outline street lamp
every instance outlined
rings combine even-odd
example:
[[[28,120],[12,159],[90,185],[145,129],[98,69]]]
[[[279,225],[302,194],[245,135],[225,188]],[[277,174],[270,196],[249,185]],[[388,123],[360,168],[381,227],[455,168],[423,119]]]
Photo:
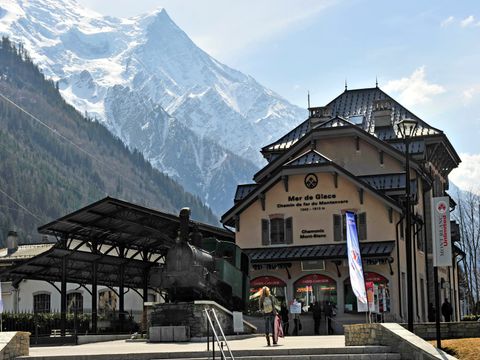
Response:
[[[410,156],[409,151],[410,141],[417,127],[417,121],[410,119],[404,119],[397,124],[398,129],[401,136],[404,140],[405,146],[405,152],[406,192],[405,208],[406,228],[405,232],[406,240],[406,254],[407,276],[407,317],[408,325],[407,327],[409,331],[413,332],[413,292],[412,269],[412,249],[411,226],[410,181]]]

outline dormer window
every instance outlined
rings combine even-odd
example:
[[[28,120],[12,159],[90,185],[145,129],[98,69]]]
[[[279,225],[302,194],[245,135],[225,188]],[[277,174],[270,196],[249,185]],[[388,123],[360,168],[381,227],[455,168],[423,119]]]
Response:
[[[364,116],[362,115],[353,115],[348,118],[349,121],[354,124],[359,126],[363,125],[364,121]]]

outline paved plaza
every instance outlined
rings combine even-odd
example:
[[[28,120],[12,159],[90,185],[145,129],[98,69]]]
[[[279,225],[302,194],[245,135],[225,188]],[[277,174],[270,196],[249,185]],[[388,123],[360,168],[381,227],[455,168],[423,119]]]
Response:
[[[143,353],[147,354],[161,354],[182,353],[201,352],[206,351],[206,342],[164,343],[131,342],[123,340],[112,341],[71,346],[39,347],[30,347],[30,357],[38,359],[57,356],[60,357],[70,357],[74,356],[80,358],[84,356],[99,355],[112,355],[139,354]],[[345,340],[344,336],[304,336],[288,337],[279,339],[279,344],[273,347],[267,348],[265,336],[257,336],[229,341],[230,348],[234,351],[250,350],[279,349],[303,349],[326,348],[340,348],[345,347]]]

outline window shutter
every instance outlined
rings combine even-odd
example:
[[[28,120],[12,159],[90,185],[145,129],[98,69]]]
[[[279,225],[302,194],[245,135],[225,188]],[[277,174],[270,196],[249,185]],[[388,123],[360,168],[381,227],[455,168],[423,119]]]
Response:
[[[334,237],[334,241],[341,241],[342,239],[342,220],[341,215],[335,214],[333,216]]]
[[[270,244],[269,235],[269,222],[267,219],[263,219],[261,220],[262,226],[262,245],[268,245]]]
[[[292,244],[293,242],[293,224],[292,217],[290,217],[285,220],[285,230],[286,244]]]
[[[366,217],[366,213],[364,212],[359,214],[358,215],[358,234],[359,240],[366,240],[367,238],[367,234]]]

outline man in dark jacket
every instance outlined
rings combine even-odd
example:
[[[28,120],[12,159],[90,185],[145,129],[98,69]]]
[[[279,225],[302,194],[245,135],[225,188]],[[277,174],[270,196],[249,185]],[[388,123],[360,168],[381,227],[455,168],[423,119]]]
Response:
[[[444,316],[445,322],[450,322],[451,320],[451,316],[453,313],[453,309],[447,298],[446,298],[441,308],[442,314]]]
[[[315,335],[319,335],[320,334],[319,329],[320,329],[321,313],[321,307],[317,300],[315,301],[312,306],[312,311],[314,323],[314,333]]]

